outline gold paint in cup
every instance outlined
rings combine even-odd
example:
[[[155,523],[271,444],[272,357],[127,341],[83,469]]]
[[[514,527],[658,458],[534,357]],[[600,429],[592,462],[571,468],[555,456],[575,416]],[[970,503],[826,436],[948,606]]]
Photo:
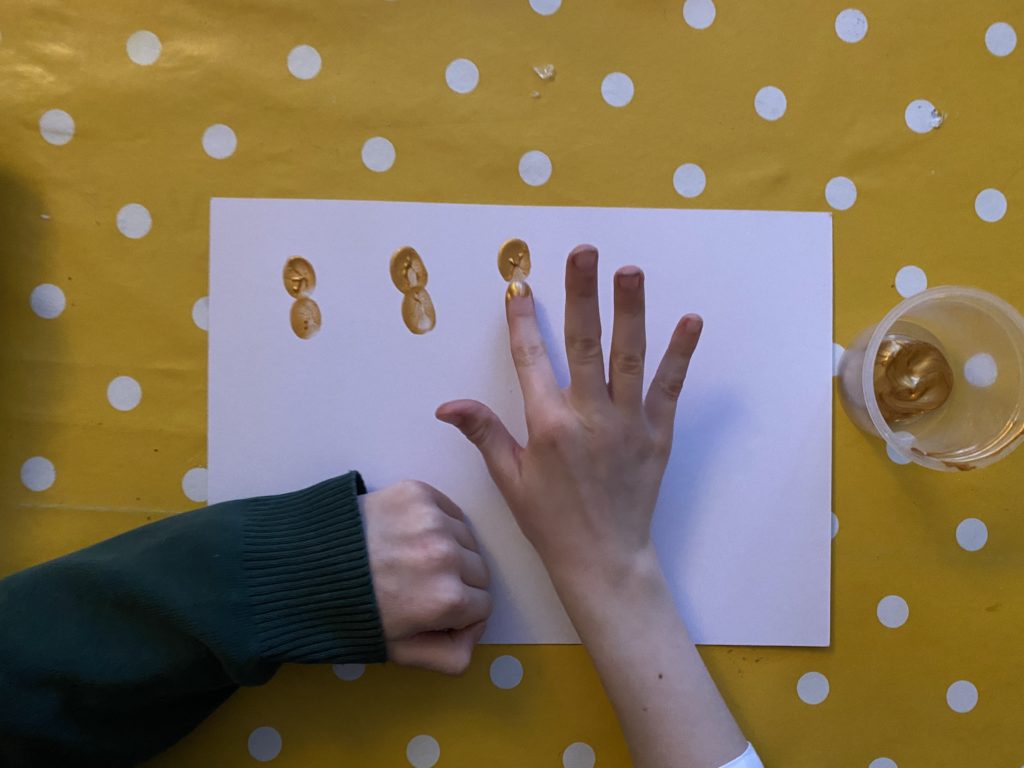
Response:
[[[887,424],[891,426],[907,424],[941,407],[951,395],[954,379],[952,370],[945,357],[937,347],[927,342],[898,334],[891,334],[882,340],[874,364],[874,378],[875,396],[881,413]]]
[[[840,399],[849,417],[863,430],[884,439],[891,451],[919,465],[942,471],[964,471],[987,466],[1002,458],[1024,443],[1024,318],[1014,307],[990,293],[971,287],[941,286],[918,293],[897,305],[876,325],[865,329],[846,349],[837,368]]]

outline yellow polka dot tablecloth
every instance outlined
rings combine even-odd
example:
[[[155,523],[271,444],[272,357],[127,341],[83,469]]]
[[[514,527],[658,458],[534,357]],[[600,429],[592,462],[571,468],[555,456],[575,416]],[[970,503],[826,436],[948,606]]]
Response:
[[[941,284],[978,286],[1024,308],[1024,49],[1024,5],[1017,0],[864,0],[855,8],[827,0],[448,0],[217,1],[5,0],[0,10],[0,283],[2,415],[0,571],[5,574],[203,502],[205,491],[208,207],[213,196],[374,199],[523,204],[835,211],[835,342],[841,347],[905,296]],[[833,644],[827,649],[704,647],[703,655],[745,731],[769,766],[842,768],[1015,767],[1024,764],[1024,451],[976,473],[940,473],[891,461],[881,441],[858,432],[835,404]],[[509,766],[627,766],[628,752],[597,678],[581,647],[484,647],[465,676],[454,680],[398,667],[288,667],[264,688],[243,690],[155,766]]]

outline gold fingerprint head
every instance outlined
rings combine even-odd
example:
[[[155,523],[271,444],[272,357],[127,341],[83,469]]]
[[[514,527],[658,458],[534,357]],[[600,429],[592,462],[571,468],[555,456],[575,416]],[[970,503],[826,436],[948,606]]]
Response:
[[[498,261],[499,272],[505,281],[523,280],[530,275],[531,261],[529,247],[522,239],[514,238],[505,242],[499,250]]]
[[[317,333],[321,326],[321,313],[318,305],[309,297],[301,297],[292,304],[290,316],[292,330],[300,339],[309,339]]]
[[[427,285],[428,275],[424,262],[416,250],[409,246],[404,246],[396,251],[392,256],[390,264],[390,272],[393,283],[400,292],[405,293],[418,288],[423,288]]]
[[[311,263],[301,256],[293,256],[287,260],[283,272],[284,287],[293,298],[310,295],[316,287],[316,275]]]

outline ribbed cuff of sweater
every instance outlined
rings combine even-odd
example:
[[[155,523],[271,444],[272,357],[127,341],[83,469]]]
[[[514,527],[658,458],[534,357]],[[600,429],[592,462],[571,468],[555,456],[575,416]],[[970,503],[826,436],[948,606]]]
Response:
[[[357,498],[367,491],[359,474],[354,471],[298,492],[250,500],[243,527],[243,561],[251,612],[263,658],[268,661],[298,663],[363,663],[385,661],[386,653],[382,625],[374,594],[366,542]]]

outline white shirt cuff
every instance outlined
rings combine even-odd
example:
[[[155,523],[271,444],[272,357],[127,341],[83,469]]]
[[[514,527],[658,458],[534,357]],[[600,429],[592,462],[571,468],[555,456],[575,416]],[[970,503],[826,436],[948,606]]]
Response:
[[[747,748],[740,756],[720,768],[764,768],[762,763],[752,745],[748,743]]]

